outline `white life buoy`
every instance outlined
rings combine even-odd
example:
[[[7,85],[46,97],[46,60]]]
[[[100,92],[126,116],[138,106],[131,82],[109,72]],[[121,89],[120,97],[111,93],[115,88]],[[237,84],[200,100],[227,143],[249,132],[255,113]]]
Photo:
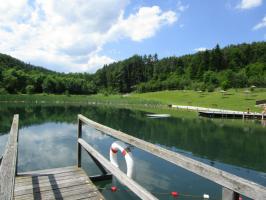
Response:
[[[125,158],[126,163],[127,167],[127,175],[128,177],[132,178],[134,163],[132,153],[130,151],[129,147],[127,146],[123,143],[119,141],[114,141],[116,142],[113,142],[110,148],[110,162],[115,166],[118,168],[119,168],[119,166],[117,160],[117,154],[118,150],[120,151]]]

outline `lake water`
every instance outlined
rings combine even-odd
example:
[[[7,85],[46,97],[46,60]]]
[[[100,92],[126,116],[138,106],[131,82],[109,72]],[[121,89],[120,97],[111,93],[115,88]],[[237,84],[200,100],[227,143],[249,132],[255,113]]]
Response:
[[[29,106],[22,105],[14,106],[0,105],[0,153],[3,154],[13,116],[17,112],[20,116],[18,167],[19,172],[75,165],[77,157],[76,147],[77,143],[77,114],[81,114],[93,120],[121,131],[200,161],[215,167],[256,182],[266,186],[266,128],[262,126],[260,121],[252,121],[212,119],[193,117],[147,118],[147,112],[119,108],[88,106],[51,106],[47,105]],[[156,195],[160,199],[172,199],[170,192],[177,191],[181,194],[193,195],[194,199],[200,199],[204,193],[209,194],[211,199],[221,199],[221,187],[207,180],[145,152],[137,148],[131,148],[135,163],[134,180]],[[83,138],[109,159],[109,147],[115,139],[105,135],[85,125],[83,131]],[[119,184],[116,180],[97,182],[97,184],[107,199],[138,199],[134,194]],[[101,173],[90,159],[86,152],[82,152],[82,166],[89,175],[96,175]],[[115,184],[120,190],[113,194],[108,188]],[[119,155],[119,162],[123,171],[125,171],[125,161]],[[192,197],[179,196],[179,199],[191,199]]]

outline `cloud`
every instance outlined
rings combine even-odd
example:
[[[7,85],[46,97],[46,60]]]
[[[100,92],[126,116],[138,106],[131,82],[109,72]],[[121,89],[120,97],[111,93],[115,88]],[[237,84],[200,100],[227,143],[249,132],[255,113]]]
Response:
[[[266,15],[262,20],[262,21],[258,23],[258,24],[253,27],[253,30],[257,30],[263,28],[265,28],[266,26]]]
[[[151,7],[141,7],[136,14],[131,14],[128,18],[124,19],[123,15],[121,15],[117,23],[112,27],[108,33],[108,39],[112,40],[113,39],[119,39],[125,37],[127,37],[134,41],[138,41],[138,42],[151,37],[154,36],[157,31],[164,25],[169,25],[174,23],[177,19],[176,13],[172,11],[162,12],[160,8],[158,6],[155,6]]]
[[[90,71],[94,72],[101,67],[106,64],[109,64],[115,62],[115,60],[109,57],[105,56],[100,56],[97,54],[93,54],[95,55],[91,55],[89,58],[87,65],[90,70]]]
[[[34,0],[30,1],[26,0],[18,0],[14,1],[5,1],[0,4],[0,12],[6,14],[0,15],[0,51],[11,55],[30,63],[42,65],[60,71],[70,72],[71,71],[86,71],[93,72],[103,65],[114,61],[114,59],[100,54],[105,44],[127,38],[133,41],[140,42],[155,35],[163,26],[170,25],[177,21],[177,14],[173,11],[162,11],[159,6],[145,7],[141,7],[134,13],[125,16],[125,10],[130,0],[115,0],[117,1],[102,0],[100,4],[97,0],[78,0],[74,1],[70,0]]]
[[[241,1],[236,7],[236,8],[245,10],[248,9],[254,8],[259,6],[262,5],[263,1],[264,0],[241,0]]]
[[[189,7],[188,3],[187,5],[183,5],[181,1],[178,1],[177,6],[177,10],[181,12],[183,12],[189,8]]]
[[[208,49],[205,47],[198,47],[200,48],[195,48],[194,51],[198,52],[205,51]]]

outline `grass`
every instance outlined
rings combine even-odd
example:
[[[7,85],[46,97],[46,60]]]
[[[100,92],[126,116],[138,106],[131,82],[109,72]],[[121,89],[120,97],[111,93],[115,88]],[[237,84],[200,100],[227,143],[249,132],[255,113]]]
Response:
[[[142,98],[132,97],[128,98],[128,97],[121,95],[110,95],[106,96],[101,94],[93,95],[66,95],[44,94],[37,94],[31,95],[25,94],[13,95],[10,94],[6,95],[0,95],[0,103],[12,104],[16,103],[23,104],[61,104],[84,105],[102,105],[100,104],[116,106],[118,105],[121,106],[134,106],[147,105],[151,107],[155,106],[157,107],[163,105],[157,105],[161,103],[157,102],[159,101],[140,99]]]
[[[233,89],[229,90],[225,93],[221,93],[220,91],[210,92],[199,92],[187,90],[163,91],[138,94],[139,93],[134,93],[127,95],[113,95],[105,96],[101,94],[93,95],[62,95],[42,94],[28,95],[24,94],[18,95],[0,95],[0,102],[19,103],[24,103],[31,104],[29,103],[58,104],[99,104],[118,105],[123,106],[148,108],[151,109],[158,110],[158,107],[163,108],[170,104],[185,105],[206,107],[236,110],[243,111],[247,111],[247,108],[250,108],[250,111],[261,111],[261,107],[255,107],[256,100],[266,99],[266,88],[257,88],[253,91],[247,92],[247,89]]]
[[[178,90],[174,91],[164,91],[147,93],[139,94],[133,94],[132,97],[141,99],[157,101],[162,104],[173,104],[182,105],[197,106],[213,108],[229,109],[233,110],[246,111],[248,107],[252,111],[261,111],[261,107],[255,107],[256,100],[266,99],[266,88],[258,88],[253,91],[248,92],[244,89],[233,90],[233,88],[225,93],[221,93],[220,91],[210,92],[204,92],[188,91],[186,90],[182,91]]]

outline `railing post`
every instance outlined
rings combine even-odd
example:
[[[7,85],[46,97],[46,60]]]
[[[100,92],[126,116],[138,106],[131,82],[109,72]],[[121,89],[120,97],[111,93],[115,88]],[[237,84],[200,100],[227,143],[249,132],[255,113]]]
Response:
[[[78,141],[78,139],[82,137],[82,122],[79,118],[79,115],[78,118],[78,124],[77,139],[77,166],[80,167],[81,167],[81,146]]]
[[[223,187],[222,190],[222,200],[239,200],[240,195],[237,193],[227,188]]]
[[[16,146],[17,150],[16,148],[17,152],[16,162],[15,175],[17,175],[18,167],[18,159],[19,151],[18,153],[19,141],[19,128],[17,131],[17,139],[16,137],[17,143],[17,148]],[[19,121],[19,114],[18,116],[18,123]]]

